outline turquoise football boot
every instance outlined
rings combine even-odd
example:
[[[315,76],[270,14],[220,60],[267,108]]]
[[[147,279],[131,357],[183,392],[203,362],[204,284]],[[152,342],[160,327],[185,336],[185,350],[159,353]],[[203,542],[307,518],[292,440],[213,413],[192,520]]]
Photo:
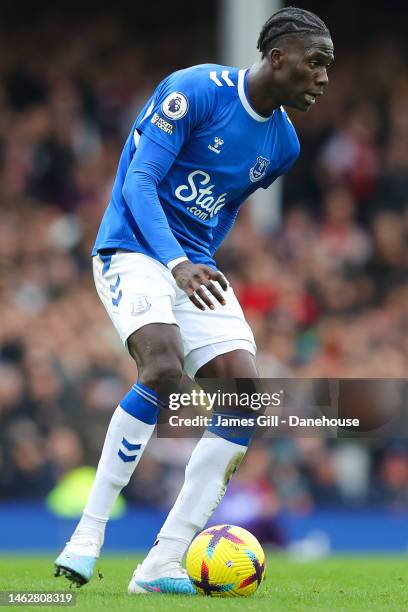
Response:
[[[64,549],[55,561],[55,576],[65,576],[70,581],[78,587],[80,587],[89,582],[93,575],[96,557],[76,554],[68,552]]]
[[[197,595],[196,590],[187,574],[186,570],[180,566],[174,567],[173,569],[164,571],[162,576],[158,575],[156,576],[144,574],[140,564],[135,571],[128,586],[128,594],[166,594]]]

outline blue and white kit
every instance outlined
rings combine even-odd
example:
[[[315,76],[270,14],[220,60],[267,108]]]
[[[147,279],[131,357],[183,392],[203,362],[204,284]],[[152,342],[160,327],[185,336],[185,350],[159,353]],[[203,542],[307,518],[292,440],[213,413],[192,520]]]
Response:
[[[247,82],[249,70],[211,64],[205,64],[175,72],[161,82],[140,113],[132,127],[121,156],[111,198],[102,220],[93,250],[95,277],[98,292],[123,341],[136,329],[153,322],[174,323],[179,325],[185,347],[186,363],[190,353],[198,349],[217,345],[216,355],[232,349],[219,344],[243,341],[251,352],[255,351],[253,337],[231,288],[226,293],[227,306],[221,306],[215,301],[216,310],[203,312],[197,309],[177,286],[169,269],[174,261],[184,256],[194,263],[203,263],[215,268],[214,254],[232,227],[241,205],[258,187],[266,188],[279,176],[288,170],[299,154],[299,142],[292,124],[283,108],[276,109],[270,117],[260,116],[252,107],[248,99]],[[190,373],[206,362],[203,355],[191,367]]]

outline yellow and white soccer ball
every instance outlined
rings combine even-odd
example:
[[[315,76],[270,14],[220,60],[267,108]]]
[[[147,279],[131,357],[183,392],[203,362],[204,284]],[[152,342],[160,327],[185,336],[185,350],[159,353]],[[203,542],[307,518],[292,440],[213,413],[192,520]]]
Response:
[[[217,525],[202,531],[193,541],[188,551],[186,559],[186,567],[188,574],[199,594],[216,597],[250,596],[257,590],[265,576],[265,554],[258,540],[248,531],[237,526],[227,525]]]

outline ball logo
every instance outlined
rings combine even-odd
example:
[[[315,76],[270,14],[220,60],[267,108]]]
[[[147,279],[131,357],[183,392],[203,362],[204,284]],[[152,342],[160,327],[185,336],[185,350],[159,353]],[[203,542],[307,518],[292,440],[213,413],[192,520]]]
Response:
[[[187,113],[189,104],[187,97],[183,94],[179,92],[173,92],[167,96],[162,104],[162,110],[164,115],[173,120],[177,120],[183,118]]]

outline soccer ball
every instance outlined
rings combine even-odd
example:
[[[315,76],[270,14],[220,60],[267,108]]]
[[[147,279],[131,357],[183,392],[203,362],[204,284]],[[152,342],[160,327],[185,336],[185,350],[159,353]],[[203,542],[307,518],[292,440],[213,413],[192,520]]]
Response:
[[[265,574],[265,554],[257,539],[248,531],[237,526],[227,525],[217,525],[202,531],[193,541],[188,551],[186,559],[186,568],[190,578],[199,593],[207,596],[224,597],[238,596],[245,597],[253,594],[262,582]]]

